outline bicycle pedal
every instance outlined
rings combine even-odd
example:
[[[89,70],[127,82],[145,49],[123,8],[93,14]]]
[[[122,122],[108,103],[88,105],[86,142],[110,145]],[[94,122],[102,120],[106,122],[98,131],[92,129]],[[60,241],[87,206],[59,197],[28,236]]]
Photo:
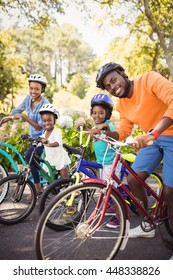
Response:
[[[149,232],[156,228],[156,225],[155,224],[153,225],[145,221],[142,221],[141,226],[141,228],[144,230],[142,231]]]

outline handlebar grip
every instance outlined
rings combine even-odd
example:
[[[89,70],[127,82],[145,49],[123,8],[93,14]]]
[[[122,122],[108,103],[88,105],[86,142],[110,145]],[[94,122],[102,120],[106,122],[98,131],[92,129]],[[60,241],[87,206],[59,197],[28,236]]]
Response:
[[[25,140],[30,138],[31,137],[27,134],[22,134],[21,137],[22,140]]]
[[[147,146],[149,146],[153,145],[153,142],[155,142],[151,140],[147,142]]]

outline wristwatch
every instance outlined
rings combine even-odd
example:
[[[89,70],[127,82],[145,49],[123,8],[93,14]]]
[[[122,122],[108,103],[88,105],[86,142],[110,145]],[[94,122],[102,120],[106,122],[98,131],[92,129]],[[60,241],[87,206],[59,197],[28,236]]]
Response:
[[[158,130],[153,129],[149,129],[151,130],[148,130],[147,134],[150,134],[154,136],[156,140],[158,139],[160,135],[159,134],[157,131]]]

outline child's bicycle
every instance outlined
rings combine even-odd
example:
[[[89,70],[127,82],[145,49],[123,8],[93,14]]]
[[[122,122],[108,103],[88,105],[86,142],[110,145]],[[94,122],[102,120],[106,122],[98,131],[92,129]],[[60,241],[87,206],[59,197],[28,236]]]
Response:
[[[114,181],[126,192],[132,201],[142,214],[141,217],[141,226],[144,231],[150,231],[164,223],[168,232],[173,238],[173,230],[170,225],[169,214],[165,203],[162,196],[163,187],[158,194],[145,182],[137,175],[121,156],[121,148],[130,145],[107,137],[102,140],[108,143],[112,146],[116,148],[115,152],[115,156],[107,182],[100,179],[95,179],[89,178],[83,179],[81,183],[65,190],[59,193],[44,211],[37,225],[35,239],[35,248],[38,259],[45,259],[76,260],[89,259],[93,260],[103,259],[113,259],[119,251],[124,249],[128,240],[128,234],[130,226],[130,215],[129,208],[123,196],[117,187],[114,186]],[[119,162],[142,184],[145,189],[149,191],[151,195],[156,202],[156,206],[148,211],[142,205],[126,187],[115,173],[115,169]],[[113,216],[106,216],[106,211],[110,202],[115,212],[112,215],[118,219],[119,223],[115,229],[109,229],[105,226]],[[53,216],[56,218],[56,223],[60,225],[68,224],[68,231],[64,233],[55,231],[47,227],[47,223]],[[64,214],[66,214],[68,202],[72,196],[75,197],[73,201],[73,207],[76,207],[76,212],[68,217],[68,223]]]
[[[31,170],[31,165],[35,167],[39,172],[42,178],[41,182],[49,184],[56,180],[59,174],[56,169],[49,164],[49,162],[42,158],[37,155],[36,152],[37,147],[42,143],[42,138],[38,137],[39,138],[32,138],[27,135],[24,135],[20,137],[30,142],[35,147],[30,158],[29,162],[19,174],[11,174],[4,178],[0,179],[0,193],[4,193],[4,194],[0,202],[0,223],[10,225],[18,223],[22,221],[27,217],[28,217],[34,208],[37,198],[35,187],[32,181]],[[81,152],[76,149],[70,150],[72,154],[73,151],[75,157],[75,152],[78,157]],[[45,171],[42,164],[45,164],[48,170],[48,172]],[[29,196],[32,199],[28,199]]]

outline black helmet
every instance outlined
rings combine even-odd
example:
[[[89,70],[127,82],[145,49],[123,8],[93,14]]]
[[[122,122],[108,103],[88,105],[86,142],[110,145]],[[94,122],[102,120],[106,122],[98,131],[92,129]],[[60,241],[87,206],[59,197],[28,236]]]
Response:
[[[114,70],[118,71],[117,72],[121,71],[119,72],[125,71],[123,67],[119,64],[111,62],[109,63],[108,63],[104,65],[98,70],[96,78],[96,86],[102,89],[105,89],[102,82],[103,82],[103,80],[108,73]]]
[[[113,106],[113,102],[112,100],[108,95],[104,94],[96,94],[91,100],[91,113],[92,115],[92,110],[94,106],[98,105],[103,106],[106,110],[106,119],[110,119],[110,118],[112,114]]]

